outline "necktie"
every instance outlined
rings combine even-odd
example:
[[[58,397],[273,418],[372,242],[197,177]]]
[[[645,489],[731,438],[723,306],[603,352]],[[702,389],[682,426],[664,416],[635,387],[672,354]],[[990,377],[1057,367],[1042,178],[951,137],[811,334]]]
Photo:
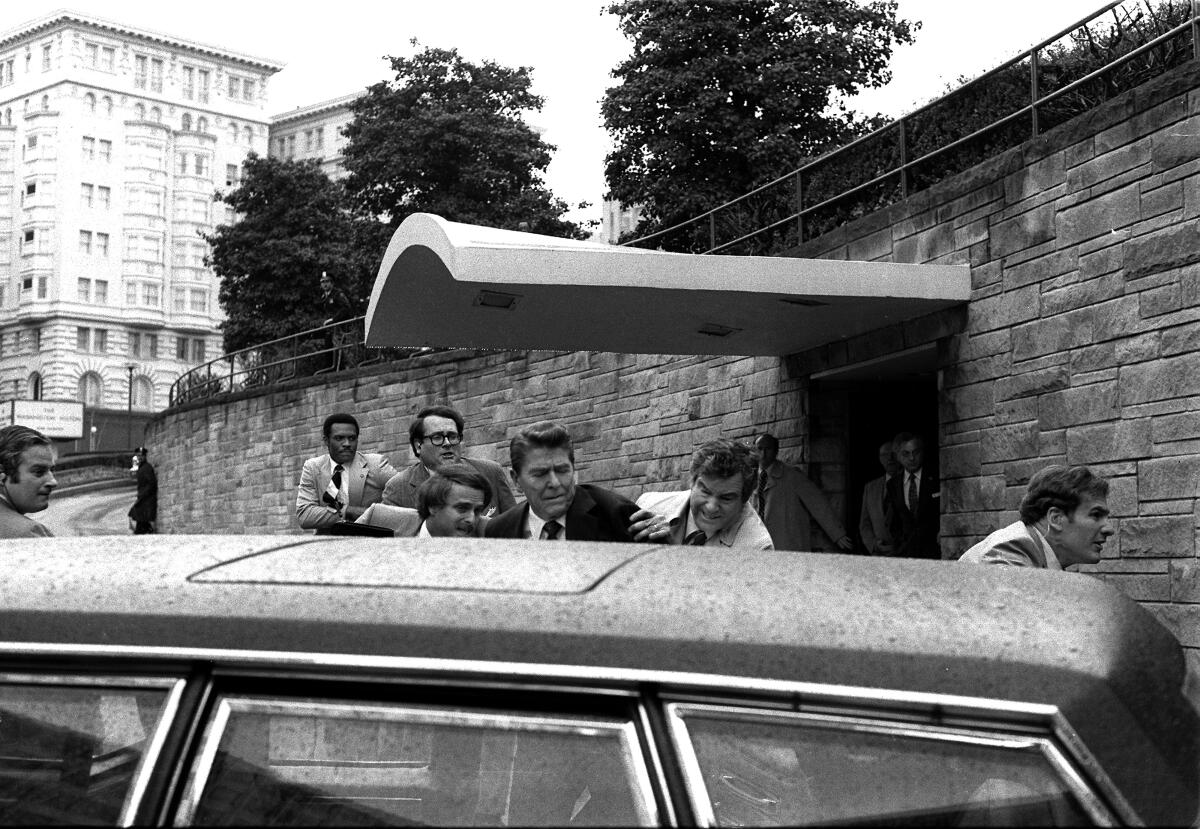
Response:
[[[761,518],[765,515],[765,490],[768,479],[768,470],[762,469],[759,474],[758,479],[756,495],[756,508]]]
[[[917,480],[914,473],[909,473],[907,493],[908,507],[914,518],[917,514],[918,504]]]
[[[340,511],[342,506],[340,491],[341,488],[343,468],[340,464],[335,466],[333,474],[330,482],[327,486],[322,500],[329,506]]]
[[[552,520],[545,524],[543,530],[544,540],[558,540],[560,532],[562,531],[563,527],[559,522]]]
[[[707,540],[707,536],[705,532],[701,530],[695,530],[687,536],[684,542],[684,546],[704,546]]]

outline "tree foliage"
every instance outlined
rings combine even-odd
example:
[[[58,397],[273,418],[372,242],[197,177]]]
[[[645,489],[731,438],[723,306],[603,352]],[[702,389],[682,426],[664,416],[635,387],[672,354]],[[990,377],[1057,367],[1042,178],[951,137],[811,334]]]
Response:
[[[561,217],[569,207],[551,194],[541,181],[554,149],[523,121],[522,113],[540,110],[544,99],[532,93],[529,67],[508,68],[486,60],[478,64],[466,61],[454,50],[428,48],[410,58],[389,57],[395,80],[376,84],[352,104],[354,119],[344,132],[349,140],[343,161],[350,174],[345,185],[362,209],[389,217],[394,225],[413,212],[429,212],[453,221],[579,238],[583,235],[579,227]]]
[[[896,3],[886,0],[860,4],[852,0],[622,0],[607,7],[633,45],[632,54],[612,71],[619,84],[607,90],[602,106],[604,122],[616,145],[606,160],[606,177],[611,196],[626,204],[643,204],[642,233],[690,218],[792,170],[810,158],[850,140],[878,122],[860,118],[839,102],[862,88],[882,85],[890,79],[888,64],[894,45],[911,42],[918,25],[896,19]]]
[[[324,319],[319,282],[321,271],[327,271],[340,284],[361,311],[391,234],[387,225],[351,209],[343,187],[323,174],[316,160],[298,162],[261,158],[252,153],[245,159],[242,184],[220,198],[240,214],[235,224],[218,226],[206,239],[212,247],[210,264],[221,280],[219,300],[227,316],[223,326],[226,353],[319,326]]]

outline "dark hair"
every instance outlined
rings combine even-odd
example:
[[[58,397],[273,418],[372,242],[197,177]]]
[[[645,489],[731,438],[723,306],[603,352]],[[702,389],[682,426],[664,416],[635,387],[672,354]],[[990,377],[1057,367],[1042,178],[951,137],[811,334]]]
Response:
[[[493,493],[490,485],[486,478],[473,467],[465,463],[443,465],[418,487],[416,495],[418,515],[424,520],[428,518],[434,509],[445,506],[454,484],[458,484],[482,492],[485,506],[491,502]]]
[[[691,478],[693,485],[700,476],[710,476],[718,478],[727,478],[738,475],[742,476],[742,502],[747,501],[755,488],[757,477],[757,454],[741,442],[722,438],[704,443],[694,452],[691,463]]]
[[[330,437],[332,426],[336,424],[348,424],[354,426],[356,438],[360,431],[359,424],[355,417],[347,413],[336,413],[328,416],[324,421],[322,429],[323,438],[327,439]]]
[[[510,463],[514,472],[520,474],[526,455],[531,449],[539,448],[548,449],[565,449],[572,466],[575,462],[573,444],[568,430],[560,424],[550,421],[539,421],[523,428],[510,440]]]
[[[453,420],[460,435],[464,432],[465,424],[462,415],[455,409],[447,405],[436,405],[421,409],[410,424],[409,433],[410,445],[415,453],[419,454],[421,441],[424,437],[423,428],[423,422],[426,417],[437,416]]]
[[[906,431],[902,431],[895,436],[892,442],[894,452],[898,454],[900,446],[907,442],[914,441],[919,442],[924,449],[924,439],[918,434]]]
[[[31,428],[19,425],[11,425],[0,428],[0,471],[12,478],[15,482],[19,482],[19,468],[22,454],[28,449],[34,446],[53,446],[52,441],[43,434]]]
[[[1078,507],[1083,495],[1101,498],[1107,497],[1109,486],[1107,481],[1095,475],[1085,466],[1051,465],[1035,473],[1029,480],[1027,491],[1019,507],[1021,520],[1028,525],[1043,519],[1052,507],[1057,507],[1069,516]]]
[[[776,437],[770,433],[764,433],[755,440],[755,445],[769,445],[777,451],[779,447],[780,443]]]

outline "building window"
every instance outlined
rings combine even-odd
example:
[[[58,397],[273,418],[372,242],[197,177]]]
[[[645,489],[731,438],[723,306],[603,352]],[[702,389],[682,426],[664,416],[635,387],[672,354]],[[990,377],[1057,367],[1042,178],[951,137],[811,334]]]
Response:
[[[23,234],[22,255],[30,255],[35,252],[36,238],[37,235],[35,229],[26,229]]]
[[[160,108],[154,105],[149,112],[149,120],[155,123],[162,123],[162,112]]]
[[[180,287],[174,287],[172,290],[172,311],[178,313],[186,311],[186,290]],[[179,359],[184,359],[184,357],[179,357]]]
[[[295,155],[295,135],[287,136],[287,143],[286,158],[289,160],[293,159]]]
[[[319,126],[316,130],[316,149],[319,151],[324,149],[324,128]]]
[[[230,121],[230,139],[232,143],[237,144],[239,137],[239,131],[237,123]]]
[[[208,123],[207,118],[203,116],[198,116],[196,123],[196,132],[203,134],[208,134]]]
[[[193,100],[195,93],[195,69],[190,66],[183,66],[182,71],[183,75],[182,94],[185,100]]]
[[[111,205],[111,188],[106,186],[98,186],[97,191],[97,205],[99,209],[108,210]]]
[[[89,183],[83,183],[81,186],[81,206],[85,208],[92,208],[94,203],[94,194],[95,186]]]
[[[100,139],[98,143],[99,155],[99,160],[103,163],[110,163],[112,154],[112,141],[110,140]]]
[[[192,360],[196,363],[202,363],[206,360],[205,343],[204,339],[193,339],[192,344]]]
[[[142,305],[146,307],[160,307],[160,287],[155,283],[147,282],[142,284]]]
[[[93,288],[93,297],[92,302],[97,305],[107,305],[108,297],[108,282],[105,280],[95,280]]]
[[[177,157],[178,161],[178,175],[186,175],[188,171],[187,160],[187,153],[178,153]]]
[[[30,399],[39,402],[42,398],[42,379],[39,372],[32,372],[28,379],[28,387]]]
[[[235,76],[231,75],[228,78],[228,96],[230,100],[235,100],[240,97],[240,87],[241,79]]]
[[[92,247],[93,235],[91,231],[81,230],[79,234],[79,251],[81,254],[90,256],[92,252]]]
[[[96,110],[96,98],[94,94],[89,92],[84,95],[84,107],[86,112],[90,114],[95,114]]]
[[[181,121],[181,130],[185,132],[190,132],[192,127],[192,121],[190,113],[185,112],[182,116]]]
[[[108,96],[103,96],[102,101],[103,111],[106,116],[111,116],[113,109],[113,99]]]
[[[82,157],[84,162],[91,162],[95,160],[95,150],[96,142],[95,138],[87,136],[82,136]]]
[[[77,280],[77,299],[82,302],[91,302],[91,280],[89,279],[81,278]]]
[[[50,99],[48,95],[43,95],[41,99],[41,112],[48,112],[50,109]]]
[[[109,254],[109,240],[110,238],[108,233],[96,233],[96,245],[95,252],[97,256],[107,258]]]
[[[208,311],[208,296],[207,291],[200,289],[191,289],[189,293],[189,310],[194,313],[206,314]]]
[[[246,101],[253,101],[255,93],[255,82],[250,79],[243,79],[243,99]]]
[[[152,333],[130,332],[129,337],[129,356],[134,358],[149,359],[157,359],[158,353],[158,336]]]
[[[51,68],[51,61],[52,47],[49,43],[42,46],[42,72],[48,72]]]
[[[98,328],[77,327],[77,350],[81,352],[107,354],[107,330]]]
[[[306,130],[304,135],[305,135],[304,147],[305,153],[310,153],[313,149],[313,130]]]
[[[0,61],[0,86],[11,85],[14,81],[14,75],[13,73],[14,59],[9,59],[4,61]]]
[[[163,73],[164,63],[162,59],[155,58],[150,61],[151,81],[151,91],[161,93],[163,88]]]
[[[235,164],[226,164],[226,187],[235,187],[238,183],[238,177],[239,167]]]
[[[147,87],[148,73],[148,60],[147,56],[141,55],[135,55],[135,74],[134,78],[135,88],[144,89]]]
[[[96,372],[87,372],[80,377],[78,385],[78,399],[87,406],[94,407],[102,405],[103,401],[103,381]]]
[[[135,104],[134,109],[134,120],[140,121],[144,121],[146,112],[145,106],[140,102]]]
[[[37,189],[37,181],[31,181],[26,184],[25,187],[22,199],[22,203],[30,202],[34,199],[31,198],[36,195]]]
[[[158,190],[142,188],[129,188],[127,202],[129,212],[147,215],[162,216],[163,193]]]
[[[37,278],[37,299],[45,299],[48,295],[48,277],[42,276]]]
[[[140,376],[135,378],[132,390],[132,404],[134,408],[142,410],[148,410],[153,409],[153,384],[146,376]]]
[[[200,69],[198,72],[199,85],[197,98],[199,103],[207,103],[209,99],[210,75],[209,70]]]
[[[207,157],[200,154],[195,154],[195,175],[198,176],[203,177],[208,175]]]
[[[246,126],[244,129],[245,140],[248,145],[252,144],[254,135],[253,128],[250,126]]]

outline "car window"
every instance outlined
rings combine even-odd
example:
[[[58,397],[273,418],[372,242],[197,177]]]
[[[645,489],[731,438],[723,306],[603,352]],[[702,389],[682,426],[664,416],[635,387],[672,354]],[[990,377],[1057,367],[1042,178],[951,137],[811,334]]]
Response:
[[[655,822],[656,818],[632,722],[482,710],[442,710],[425,706],[371,705],[315,700],[273,700],[230,698],[221,701],[201,751],[200,766],[185,797],[180,819],[201,824],[342,825],[390,825],[414,822],[447,825],[627,825]]]
[[[142,771],[161,738],[155,737],[164,723],[163,713],[175,683],[169,680],[147,681],[130,680],[129,687],[110,684],[99,687],[80,687],[69,682],[93,683],[99,680],[21,681],[0,677],[0,825],[43,825],[116,824],[125,820],[142,785]]]
[[[985,734],[848,718],[808,716],[782,712],[750,712],[681,704],[669,706],[672,729],[685,767],[699,820],[725,826],[772,826],[822,823],[947,825],[1091,825],[1076,796],[1079,782],[1064,779],[1049,741],[1039,737],[998,737]]]

